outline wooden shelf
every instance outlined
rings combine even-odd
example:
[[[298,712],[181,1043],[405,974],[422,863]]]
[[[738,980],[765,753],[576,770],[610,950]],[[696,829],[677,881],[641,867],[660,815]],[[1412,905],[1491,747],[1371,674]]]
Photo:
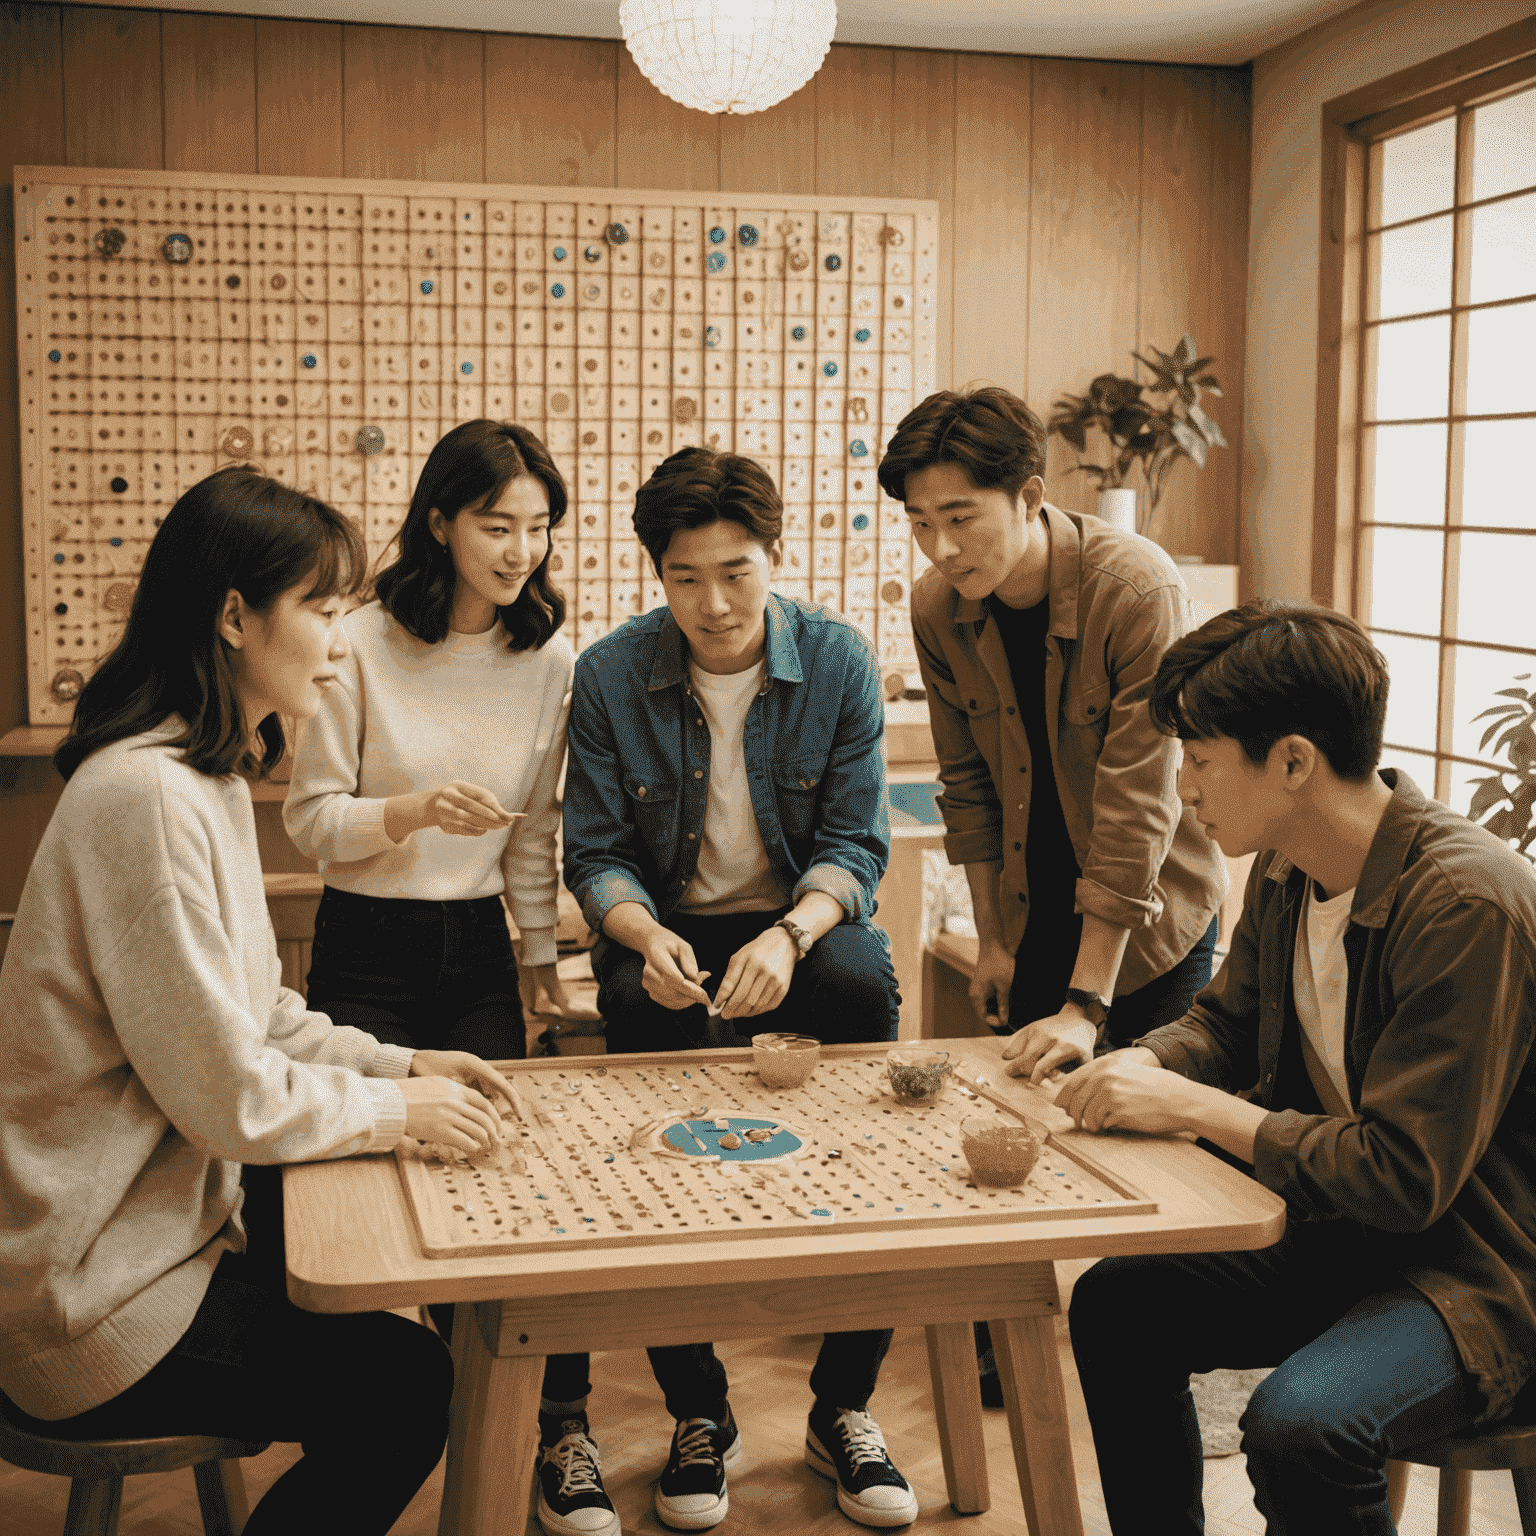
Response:
[[[15,727],[0,737],[0,757],[51,757],[66,735],[68,726],[36,726],[24,725]]]

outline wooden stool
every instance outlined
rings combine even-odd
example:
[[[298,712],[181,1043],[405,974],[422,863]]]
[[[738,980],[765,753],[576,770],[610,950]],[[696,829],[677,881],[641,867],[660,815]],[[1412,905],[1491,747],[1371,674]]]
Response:
[[[20,1425],[14,1405],[0,1393],[0,1458],[21,1469],[72,1478],[64,1536],[116,1536],[124,1475],[175,1471],[192,1465],[206,1536],[239,1536],[249,1514],[239,1459],[260,1454],[269,1444],[193,1435],[140,1439],[71,1441],[38,1435]]]
[[[1523,1403],[1515,1416],[1486,1429],[1442,1437],[1413,1447],[1387,1463],[1389,1501],[1394,1524],[1398,1524],[1405,1499],[1409,1463],[1439,1468],[1437,1536],[1469,1536],[1472,1472],[1480,1470],[1511,1470],[1523,1536],[1536,1536],[1536,1420]]]

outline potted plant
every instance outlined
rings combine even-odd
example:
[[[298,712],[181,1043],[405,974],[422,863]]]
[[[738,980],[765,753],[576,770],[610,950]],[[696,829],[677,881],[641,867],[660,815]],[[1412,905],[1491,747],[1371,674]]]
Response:
[[[1140,531],[1159,505],[1169,471],[1183,457],[1203,468],[1209,447],[1227,445],[1219,426],[1199,405],[1202,392],[1221,396],[1219,381],[1205,370],[1215,359],[1201,356],[1187,332],[1171,354],[1150,346],[1151,360],[1133,352],[1132,357],[1154,376],[1149,384],[1107,373],[1093,379],[1085,396],[1064,394],[1052,404],[1047,433],[1061,436],[1075,448],[1079,461],[1071,467],[1092,479],[1100,494],[1100,516],[1129,531]],[[1145,521],[1137,515],[1137,491],[1127,483],[1139,466],[1151,498]],[[1101,462],[1084,462],[1090,430],[1102,433]]]
[[[1473,719],[1493,718],[1480,740],[1479,751],[1486,749],[1490,740],[1502,731],[1492,753],[1506,752],[1511,767],[1473,781],[1474,791],[1467,813],[1470,820],[1484,825],[1494,835],[1509,844],[1528,859],[1536,861],[1529,848],[1536,837],[1536,737],[1536,690],[1513,687],[1499,690],[1494,697],[1507,700],[1483,711]],[[1514,682],[1528,682],[1532,674],[1518,674]]]

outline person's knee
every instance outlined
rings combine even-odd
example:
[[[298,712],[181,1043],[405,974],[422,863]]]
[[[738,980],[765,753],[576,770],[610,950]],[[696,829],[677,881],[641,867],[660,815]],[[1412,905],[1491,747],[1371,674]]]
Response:
[[[850,1043],[896,1039],[898,996],[889,954],[879,934],[864,925],[843,924],[824,935],[802,964],[811,968],[818,1027],[809,1031],[829,1042]]]
[[[1241,1448],[1250,1461],[1274,1468],[1314,1466],[1319,1457],[1335,1454],[1341,1438],[1314,1392],[1288,1372],[1277,1370],[1257,1385],[1238,1424],[1242,1435]]]

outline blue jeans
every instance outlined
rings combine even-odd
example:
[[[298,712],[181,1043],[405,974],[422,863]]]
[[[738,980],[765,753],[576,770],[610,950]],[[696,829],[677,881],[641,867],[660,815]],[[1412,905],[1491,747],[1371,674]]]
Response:
[[[1204,1532],[1202,1447],[1188,1376],[1218,1368],[1275,1367],[1254,1393],[1241,1422],[1247,1469],[1269,1536],[1392,1536],[1383,1463],[1399,1450],[1469,1425],[1485,1408],[1485,1398],[1461,1363],[1450,1334],[1435,1308],[1372,1251],[1383,1237],[1350,1222],[1294,1223],[1278,1244],[1258,1252],[1115,1258],[1100,1261],[1077,1282],[1069,1311],[1073,1349],[1092,1428],[1107,1512],[1116,1536],[1155,1530],[1164,1536]]]

